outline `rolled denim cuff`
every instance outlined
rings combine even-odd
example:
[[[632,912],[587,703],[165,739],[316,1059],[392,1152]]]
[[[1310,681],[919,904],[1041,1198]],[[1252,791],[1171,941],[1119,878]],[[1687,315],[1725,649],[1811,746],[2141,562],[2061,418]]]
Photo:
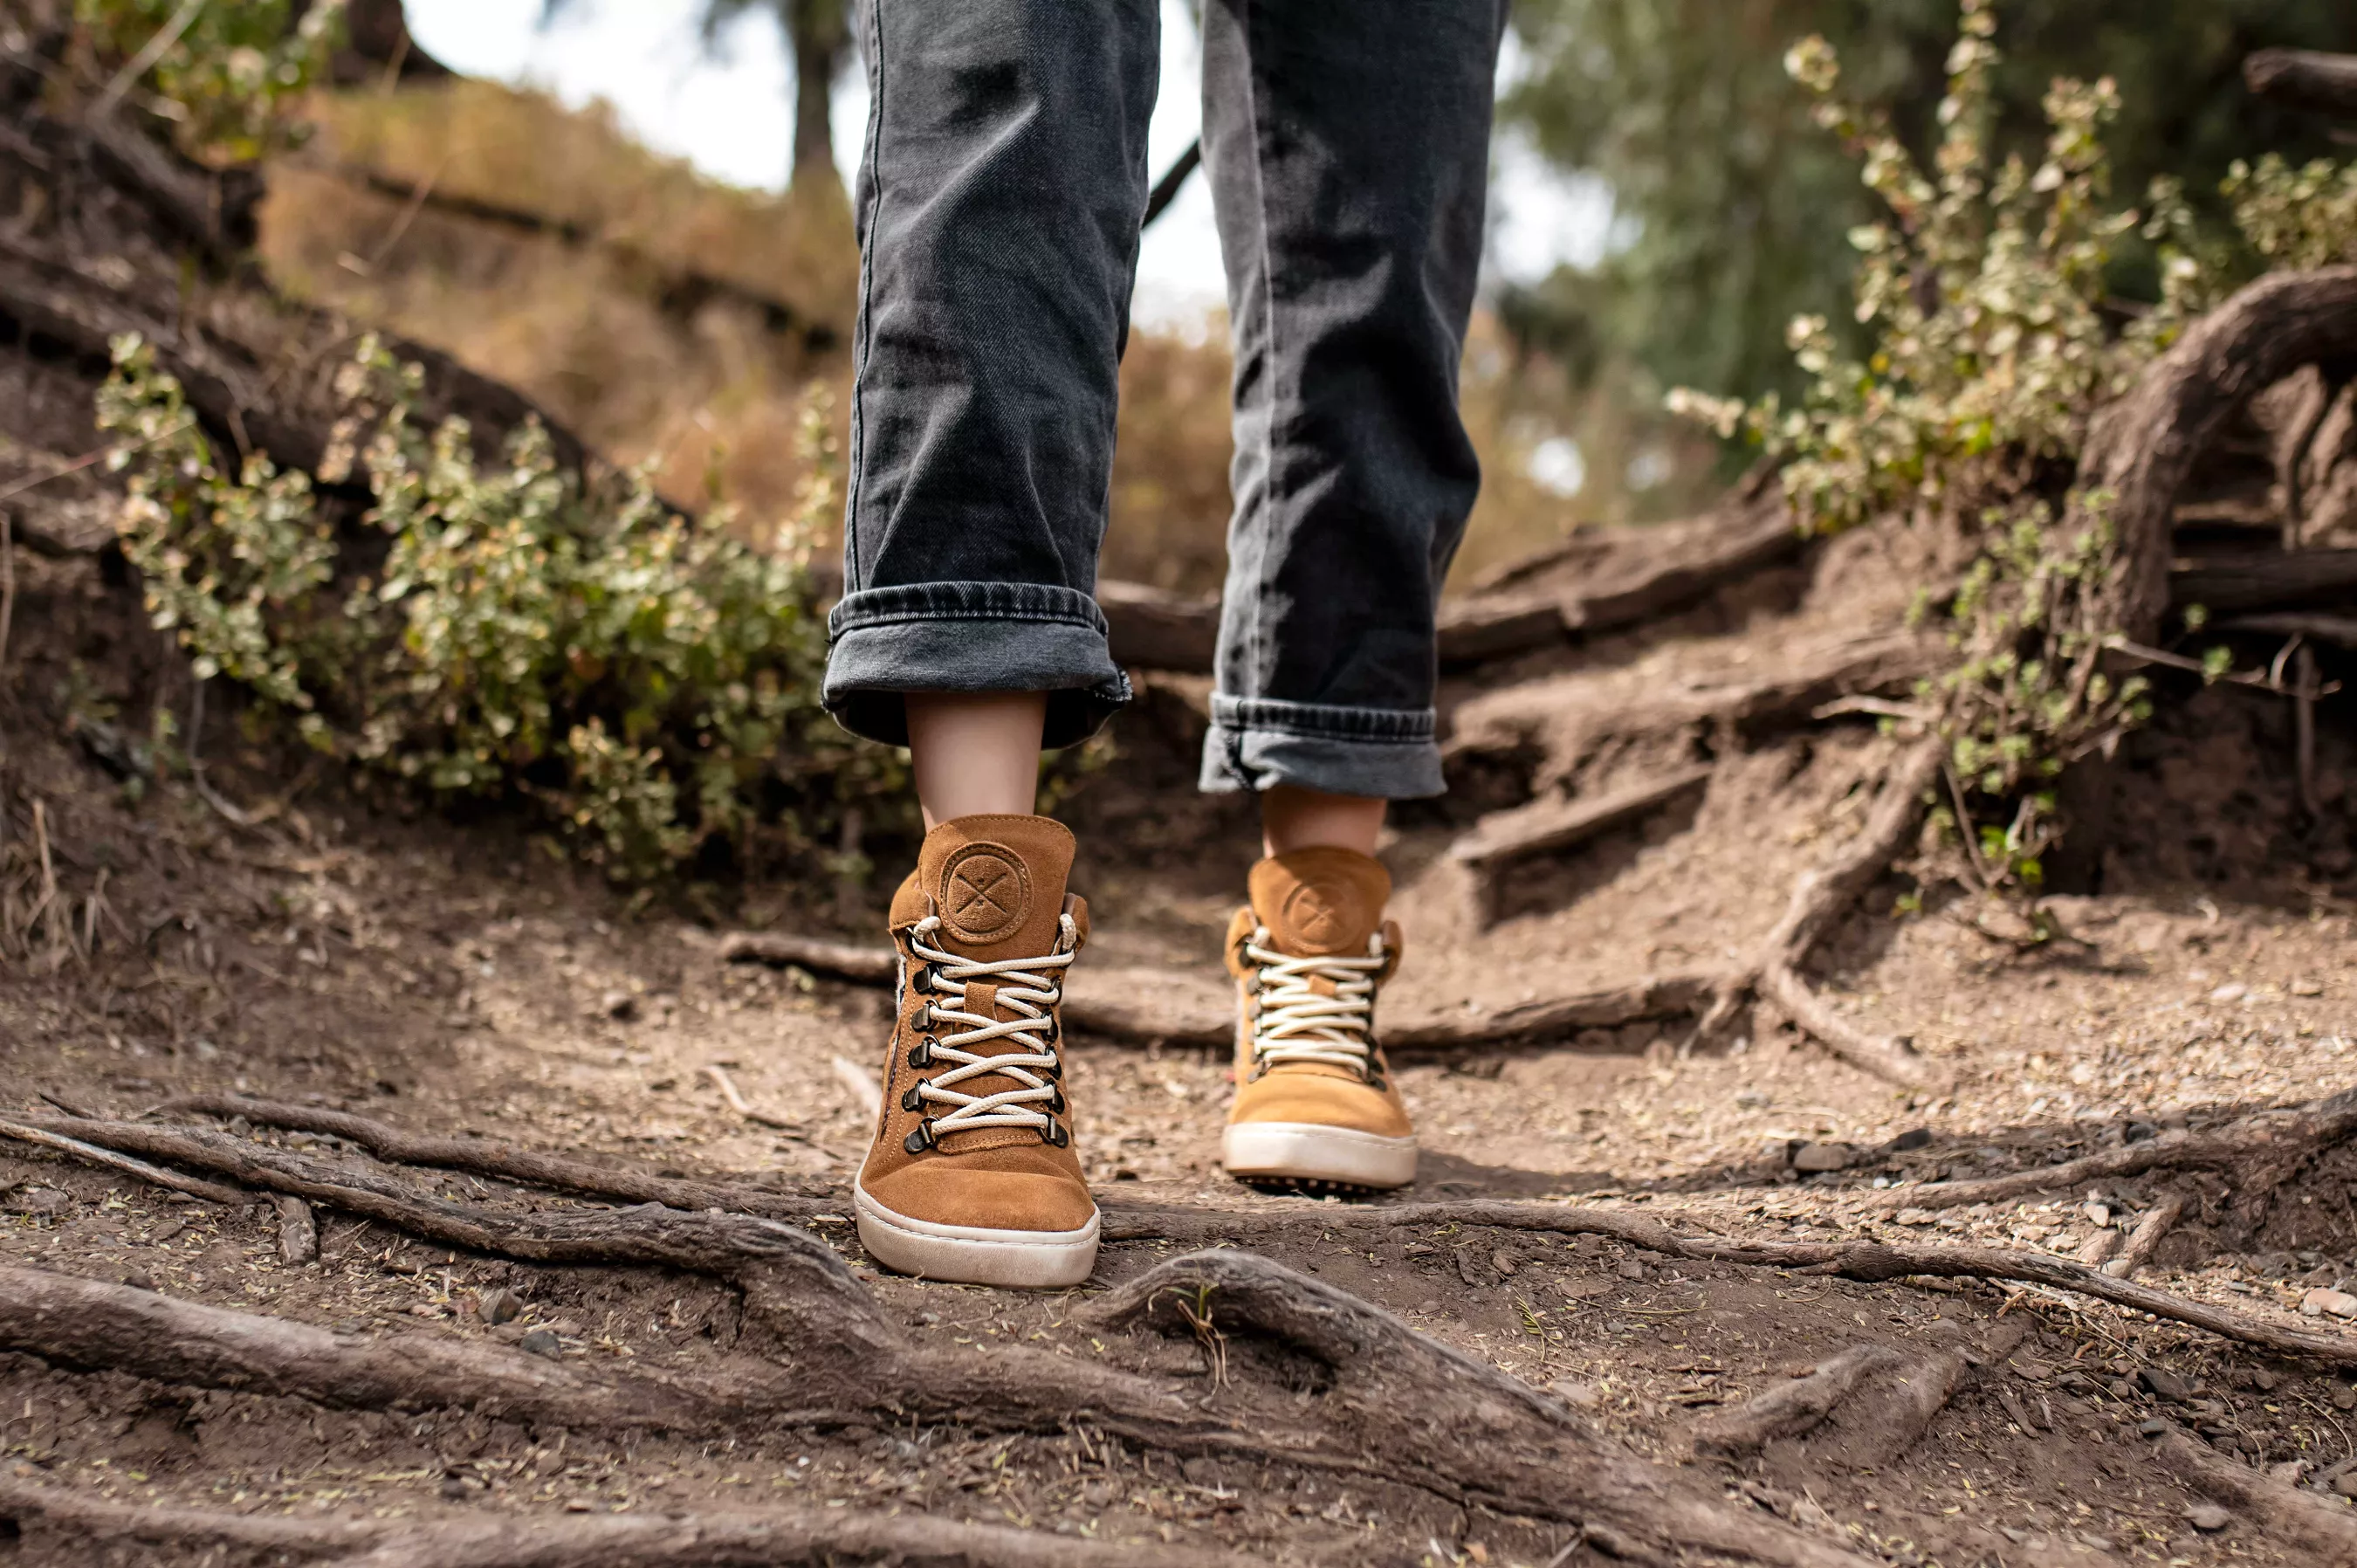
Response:
[[[1212,723],[1205,741],[1200,788],[1207,792],[1261,791],[1282,783],[1331,793],[1394,800],[1426,798],[1445,793],[1433,711],[1369,708],[1235,697],[1216,693],[1211,698]]]
[[[830,650],[820,700],[842,726],[865,738],[899,746],[909,742],[902,695],[909,692],[1044,692],[1049,695],[1043,746],[1052,750],[1086,739],[1131,698],[1129,682],[1108,651],[1105,618],[1091,596],[1060,585],[953,581],[869,589],[848,594],[829,612]]]

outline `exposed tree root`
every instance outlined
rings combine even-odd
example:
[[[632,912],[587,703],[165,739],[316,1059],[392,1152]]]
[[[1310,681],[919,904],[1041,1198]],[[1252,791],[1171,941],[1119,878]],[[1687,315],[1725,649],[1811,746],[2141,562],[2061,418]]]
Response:
[[[2263,1534],[2302,1553],[2298,1560],[2319,1568],[2351,1568],[2357,1563],[2357,1512],[2337,1498],[2328,1498],[2277,1480],[2219,1454],[2180,1432],[2169,1432],[2159,1440],[2154,1451],[2159,1465],[2204,1498],[2244,1515]]]
[[[2245,81],[2253,92],[2298,105],[2357,119],[2357,55],[2269,48],[2254,52],[2245,59],[2243,69]]]
[[[1378,1477],[1512,1514],[1582,1523],[1598,1541],[1639,1562],[1674,1563],[1701,1550],[1778,1568],[1859,1568],[1857,1556],[1733,1509],[1673,1474],[1620,1454],[1558,1402],[1426,1338],[1375,1308],[1261,1258],[1224,1251],[1174,1259],[1117,1294],[1108,1315],[1147,1317],[1175,1291],[1323,1366],[1304,1400],[1265,1380],[1204,1399],[1173,1384],[1014,1347],[985,1355],[916,1345],[883,1320],[837,1262],[834,1291],[811,1293],[812,1268],[766,1297],[780,1359],[739,1357],[691,1375],[549,1358],[447,1335],[411,1332],[367,1338],[37,1270],[0,1265],[0,1344],[70,1366],[362,1409],[461,1408],[534,1423],[685,1433],[895,1423],[916,1414],[987,1430],[1056,1430],[1075,1420],[1154,1448],[1178,1453],[1226,1453]]]
[[[1544,854],[1559,854],[1641,818],[1706,785],[1715,770],[1710,766],[1696,766],[1598,798],[1567,800],[1542,799],[1511,810],[1491,813],[1451,844],[1448,855],[1472,876],[1483,917],[1489,916],[1498,875],[1508,868]]]
[[[1701,599],[1801,553],[1808,541],[1795,523],[1772,470],[1763,467],[1715,510],[1687,525],[1663,524],[1620,532],[1601,549],[1591,536],[1515,564],[1476,591],[1443,601],[1437,621],[1437,657],[1442,667],[1460,669],[1634,626]],[[1200,674],[1211,672],[1220,611],[1217,596],[1178,595],[1136,584],[1103,582],[1097,586],[1114,654],[1124,664]],[[1538,581],[1576,555],[1581,557],[1577,590],[1550,589]]]
[[[1272,1338],[1319,1365],[1332,1380],[1313,1396],[1337,1424],[1361,1431],[1398,1466],[1445,1478],[1469,1498],[1502,1510],[1577,1520],[1587,1539],[1612,1556],[1645,1563],[1681,1563],[1699,1550],[1745,1563],[1854,1564],[1863,1560],[1841,1547],[1726,1504],[1667,1471],[1616,1452],[1561,1401],[1426,1337],[1357,1297],[1254,1255],[1220,1249],[1171,1260],[1117,1289],[1090,1312],[1106,1324],[1146,1323],[1171,1335],[1195,1337],[1203,1326]]]
[[[2307,364],[2357,358],[2357,265],[2271,274],[2247,285],[2190,326],[2172,348],[2145,370],[2131,391],[2104,410],[2093,424],[2078,469],[2074,522],[2090,523],[2090,497],[2104,496],[2104,518],[2119,539],[2122,560],[2104,588],[2099,619],[2136,642],[2154,642],[2170,603],[2171,540],[2177,502],[2194,465],[2225,426],[2256,394]]]
[[[1848,1417],[1829,1445],[1835,1459],[1882,1465],[1896,1459],[1919,1441],[1966,1378],[1971,1363],[1960,1347],[1914,1354],[1870,1341],[1851,1347],[1819,1365],[1810,1375],[1771,1387],[1743,1404],[1701,1418],[1689,1427],[1688,1439],[1695,1454],[1738,1459],[1757,1453],[1770,1442],[1809,1434],[1840,1410]],[[1985,1359],[2003,1359],[2027,1335],[2026,1324],[2004,1325],[1999,1341],[1983,1350]]]
[[[1878,1241],[1785,1242],[1677,1234],[1660,1219],[1628,1210],[1488,1200],[1311,1208],[1266,1213],[1107,1201],[1102,1203],[1106,1240],[1162,1240],[1233,1244],[1306,1239],[1340,1230],[1465,1225],[1611,1238],[1676,1259],[1811,1271],[1874,1283],[1914,1275],[2020,1282],[2089,1295],[2288,1355],[2311,1357],[2334,1366],[2357,1366],[2357,1339],[2285,1327],[2043,1253],[1996,1248],[1895,1245]],[[780,1268],[801,1281],[824,1281],[842,1312],[872,1318],[873,1310],[832,1251],[805,1231],[739,1213],[677,1211],[651,1204],[630,1209],[521,1215],[428,1197],[385,1176],[204,1131],[77,1120],[54,1122],[85,1141],[184,1161],[260,1186],[372,1218],[444,1244],[533,1262],[653,1265],[706,1273],[746,1287],[748,1305],[773,1316],[787,1309],[772,1285]],[[733,1188],[704,1187],[725,1201]]]
[[[1777,1384],[1738,1406],[1727,1408],[1691,1423],[1688,1441],[1694,1452],[1737,1459],[1757,1453],[1770,1441],[1796,1437],[1814,1429],[1865,1380],[1907,1365],[1907,1357],[1885,1344],[1869,1342],[1855,1345],[1819,1364],[1808,1376]]]
[[[2103,1264],[2104,1273],[2128,1279],[2150,1262],[2162,1240],[2191,1205],[2191,1197],[2181,1189],[2167,1194],[2140,1218],[2118,1255]]]
[[[887,1563],[916,1568],[1189,1568],[1240,1564],[1245,1560],[1222,1552],[1177,1546],[1122,1546],[997,1525],[915,1515],[888,1516],[823,1509],[577,1516],[522,1515],[418,1522],[306,1519],[120,1503],[0,1476],[0,1512],[38,1546],[46,1534],[80,1546],[129,1541],[159,1546],[212,1544],[303,1553],[343,1568],[757,1568]]]
[[[1947,1208],[1975,1204],[2011,1202],[2035,1193],[2066,1190],[2106,1179],[2133,1177],[2155,1171],[2213,1171],[2227,1175],[2238,1214],[2247,1222],[2256,1222],[2276,1188],[2313,1155],[2357,1133],[2357,1090],[2296,1109],[2261,1112],[2203,1132],[2175,1131],[2061,1164],[1980,1179],[1900,1187],[1859,1196],[1865,1201],[1886,1208]]]
[[[1632,984],[1534,999],[1477,1015],[1448,1015],[1383,1028],[1383,1043],[1394,1054],[1497,1047],[1561,1038],[1583,1029],[1688,1015],[1713,993],[1716,978],[1699,973],[1648,977]],[[1074,973],[1063,1007],[1064,1026],[1074,1034],[1103,1039],[1222,1047],[1231,1040],[1233,1015],[1210,1003],[1172,1004],[1168,982],[1158,986],[1134,985],[1124,973],[1083,971]],[[891,984],[896,962],[890,949],[779,932],[737,932],[722,939],[716,950],[724,960],[789,965],[858,985]]]
[[[222,1094],[179,1097],[156,1106],[158,1112],[191,1112],[228,1119],[242,1116],[258,1124],[343,1138],[387,1162],[451,1169],[565,1191],[692,1210],[718,1208],[795,1222],[821,1210],[805,1197],[747,1184],[717,1184],[665,1176],[488,1139],[424,1135],[379,1121],[323,1107]]]
[[[113,1168],[167,1189],[217,1203],[235,1206],[248,1201],[248,1195],[238,1189],[197,1179],[139,1161],[117,1152],[78,1142],[54,1130],[0,1121],[0,1136],[50,1148],[83,1161]]]
[[[1798,879],[1785,914],[1763,943],[1751,970],[1725,981],[1702,1032],[1710,1034],[1733,1014],[1747,991],[1755,991],[1844,1061],[1889,1081],[1916,1088],[1937,1079],[1935,1069],[1897,1040],[1874,1036],[1843,1020],[1803,979],[1799,970],[1824,934],[1889,866],[1916,832],[1924,810],[1926,795],[1938,775],[1945,747],[1936,736],[1916,742],[1886,772],[1877,801],[1863,830],[1834,858]]]

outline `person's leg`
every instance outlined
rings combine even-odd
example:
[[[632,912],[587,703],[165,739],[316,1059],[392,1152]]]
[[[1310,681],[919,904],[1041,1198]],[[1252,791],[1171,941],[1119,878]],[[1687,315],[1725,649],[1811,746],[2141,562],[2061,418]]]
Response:
[[[845,593],[833,612],[824,702],[856,734],[910,747],[928,832],[888,917],[902,969],[875,1138],[853,1191],[863,1243],[886,1266],[938,1279],[1014,1285],[1071,1285],[1089,1274],[1099,1222],[1074,1151],[1060,1054],[1061,982],[1086,932],[1086,906],[1067,892],[1074,840],[1061,825],[1033,814],[1039,751],[1084,738],[1129,694],[1092,596],[1109,483],[1116,381],[1146,188],[1145,145],[1159,61],[1155,0],[867,0],[861,22],[872,109],[856,201],[863,252],[845,529]]]
[[[1158,11],[1153,0],[866,0],[859,23],[871,93],[868,134],[855,196],[862,252],[845,528],[845,593],[829,616],[832,642],[822,699],[846,728],[890,745],[907,743],[903,693],[1047,692],[1044,744],[1062,747],[1090,735],[1129,694],[1092,596],[1110,483],[1117,384],[1146,184],[1146,130],[1158,79]]]
[[[1227,1168],[1243,1178],[1394,1187],[1414,1178],[1416,1143],[1374,1033],[1374,995],[1401,956],[1399,927],[1383,917],[1391,881],[1373,854],[1386,800],[1441,792],[1434,707],[1437,598],[1478,488],[1478,467],[1457,412],[1458,369],[1480,254],[1492,82],[1504,16],[1503,0],[1376,0],[1343,8],[1292,0],[1209,0],[1205,9],[1205,151],[1227,267],[1235,349],[1235,503],[1203,788],[1261,792],[1265,851],[1230,931],[1228,961],[1243,992],[1235,1101],[1222,1144]]]
[[[907,693],[905,709],[914,781],[928,832],[959,817],[989,814],[1031,814],[1035,807],[1047,694],[1037,692],[965,693]]]
[[[1289,784],[1278,784],[1261,794],[1264,854],[1272,857],[1318,846],[1342,848],[1372,857],[1389,803],[1381,798],[1332,794]]]

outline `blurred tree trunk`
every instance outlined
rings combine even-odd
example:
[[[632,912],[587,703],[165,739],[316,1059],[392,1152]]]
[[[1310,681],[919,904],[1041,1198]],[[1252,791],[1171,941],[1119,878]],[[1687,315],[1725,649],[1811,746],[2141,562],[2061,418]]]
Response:
[[[337,51],[331,66],[332,78],[339,85],[349,86],[382,79],[389,70],[404,81],[447,80],[456,73],[417,46],[408,29],[403,0],[346,0],[346,46]],[[297,25],[312,7],[313,0],[294,0],[288,27]]]
[[[785,20],[793,59],[796,81],[796,110],[791,180],[797,185],[812,177],[840,185],[833,141],[830,113],[834,81],[848,60],[851,46],[848,0],[787,0]]]

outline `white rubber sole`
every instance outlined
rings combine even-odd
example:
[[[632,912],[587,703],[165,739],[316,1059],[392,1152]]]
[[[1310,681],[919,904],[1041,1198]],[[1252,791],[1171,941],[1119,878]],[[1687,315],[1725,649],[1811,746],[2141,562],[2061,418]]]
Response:
[[[1082,1229],[1050,1232],[958,1226],[918,1219],[894,1212],[875,1200],[856,1181],[854,1194],[858,1230],[865,1248],[877,1262],[895,1272],[937,1281],[1018,1288],[1051,1288],[1080,1284],[1092,1273],[1098,1249],[1100,1220],[1094,1214]]]
[[[1222,1163],[1231,1175],[1244,1178],[1327,1181],[1366,1187],[1387,1188],[1407,1185],[1415,1178],[1418,1149],[1414,1136],[1394,1138],[1355,1130],[1314,1123],[1248,1122],[1230,1124],[1223,1133]]]

